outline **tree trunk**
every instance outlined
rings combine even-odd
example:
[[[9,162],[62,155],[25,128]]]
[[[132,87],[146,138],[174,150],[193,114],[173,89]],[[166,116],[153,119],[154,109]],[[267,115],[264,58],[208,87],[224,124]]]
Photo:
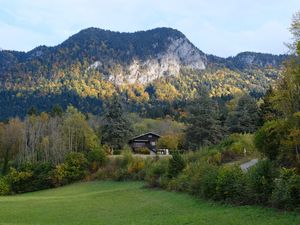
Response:
[[[296,154],[297,162],[299,162],[299,154],[298,145],[296,145],[295,151],[296,149]]]

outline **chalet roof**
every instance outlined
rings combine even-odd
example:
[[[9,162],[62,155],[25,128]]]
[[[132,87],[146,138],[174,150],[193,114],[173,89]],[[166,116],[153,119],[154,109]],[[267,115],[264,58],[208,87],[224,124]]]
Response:
[[[134,141],[133,140],[141,137],[147,135],[151,135],[155,136],[159,138],[161,136],[157,134],[156,134],[153,132],[147,132],[149,133],[145,133],[132,138],[133,139],[128,140],[130,141]]]

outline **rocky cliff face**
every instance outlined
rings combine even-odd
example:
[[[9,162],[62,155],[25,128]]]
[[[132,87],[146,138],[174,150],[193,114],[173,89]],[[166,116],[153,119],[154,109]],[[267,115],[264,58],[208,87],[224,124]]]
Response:
[[[168,47],[165,51],[159,53],[153,57],[153,56],[145,60],[137,59],[133,59],[128,66],[119,71],[119,73],[109,74],[109,80],[117,84],[128,83],[132,84],[137,82],[140,83],[145,84],[150,82],[161,77],[172,76],[178,76],[181,68],[187,68],[197,70],[205,70],[207,62],[206,56],[193,46],[185,37],[176,39],[169,37],[170,43]],[[91,67],[95,68],[102,63],[99,60],[91,65]]]

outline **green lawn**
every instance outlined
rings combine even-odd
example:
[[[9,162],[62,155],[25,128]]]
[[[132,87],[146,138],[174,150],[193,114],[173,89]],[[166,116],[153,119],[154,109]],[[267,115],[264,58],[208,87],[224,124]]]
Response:
[[[103,224],[108,225],[113,225],[117,224],[124,225],[128,224],[133,225],[160,224],[164,225],[173,224],[179,225],[186,224],[209,225],[217,225],[221,224],[228,225],[234,224],[245,225],[258,225],[262,224],[267,225],[300,225],[300,216],[292,213],[281,213],[274,210],[255,207],[237,207],[227,206],[205,202],[185,194],[174,193],[158,190],[151,190],[142,188],[143,183],[137,182],[104,182],[98,182],[80,183],[60,188],[14,196],[0,197],[0,224],[11,225],[19,224],[26,225],[45,225],[49,224],[58,225],[99,225]]]

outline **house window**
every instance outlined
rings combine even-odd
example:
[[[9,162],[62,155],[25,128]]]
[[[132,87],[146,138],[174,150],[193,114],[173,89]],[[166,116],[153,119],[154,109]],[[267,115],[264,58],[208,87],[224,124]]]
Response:
[[[152,137],[151,133],[150,135],[148,135],[149,138],[153,138]]]
[[[152,145],[150,146],[155,146],[157,144],[153,141],[149,143]]]
[[[136,148],[138,148],[145,147],[145,143],[134,143],[133,147],[134,146]]]

